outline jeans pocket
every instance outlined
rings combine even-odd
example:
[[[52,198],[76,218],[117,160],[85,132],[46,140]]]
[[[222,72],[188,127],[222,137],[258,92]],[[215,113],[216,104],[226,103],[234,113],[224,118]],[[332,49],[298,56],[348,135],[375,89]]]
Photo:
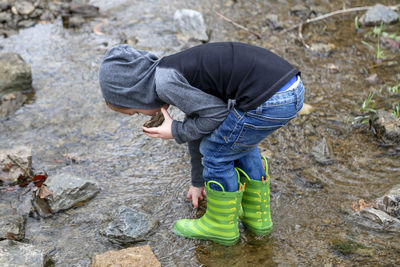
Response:
[[[269,125],[258,126],[248,123],[244,123],[239,135],[235,141],[232,145],[232,150],[239,151],[249,151],[255,147],[266,137],[274,131],[285,125],[287,121],[281,122],[276,122]]]

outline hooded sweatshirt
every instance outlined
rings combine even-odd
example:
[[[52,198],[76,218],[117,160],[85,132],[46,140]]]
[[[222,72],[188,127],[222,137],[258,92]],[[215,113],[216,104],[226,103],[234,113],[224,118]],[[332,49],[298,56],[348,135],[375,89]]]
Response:
[[[151,109],[161,107],[164,103],[158,97],[155,91],[155,72],[156,68],[159,63],[159,59],[153,54],[147,51],[139,50],[134,49],[128,45],[120,45],[110,49],[105,55],[101,64],[99,74],[99,82],[104,99],[110,104],[117,107],[126,108]]]

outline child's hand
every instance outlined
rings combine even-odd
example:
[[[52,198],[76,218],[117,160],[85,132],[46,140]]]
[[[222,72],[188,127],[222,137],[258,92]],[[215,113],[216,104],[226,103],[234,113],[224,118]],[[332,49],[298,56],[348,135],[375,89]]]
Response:
[[[194,208],[198,208],[198,201],[204,199],[202,198],[206,196],[205,188],[203,187],[198,187],[190,186],[187,196],[188,200],[191,200],[194,207]]]
[[[172,133],[171,127],[172,125],[172,121],[173,121],[165,107],[162,107],[161,110],[165,119],[161,126],[149,128],[145,127],[142,128],[145,134],[150,137],[154,138],[171,139],[173,138]]]

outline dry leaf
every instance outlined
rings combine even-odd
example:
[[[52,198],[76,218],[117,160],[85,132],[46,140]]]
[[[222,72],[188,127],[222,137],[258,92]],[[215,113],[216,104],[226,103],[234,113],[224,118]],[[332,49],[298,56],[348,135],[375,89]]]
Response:
[[[44,199],[48,197],[48,196],[52,196],[53,195],[53,191],[52,193],[44,184],[40,187],[40,191],[39,196],[41,199]]]
[[[374,205],[371,203],[367,203],[362,199],[361,198],[358,202],[359,207],[358,207],[356,202],[353,202],[352,207],[352,208],[355,212],[363,210],[363,209],[372,207]]]

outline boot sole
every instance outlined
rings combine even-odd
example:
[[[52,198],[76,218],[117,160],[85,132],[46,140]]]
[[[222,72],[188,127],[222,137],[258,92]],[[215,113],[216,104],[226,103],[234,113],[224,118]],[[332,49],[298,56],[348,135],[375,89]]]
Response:
[[[173,229],[173,233],[179,236],[181,236],[185,238],[196,239],[203,240],[207,240],[227,246],[231,246],[236,244],[239,239],[239,235],[237,238],[231,239],[220,238],[212,236],[187,236],[183,234],[177,230]]]

